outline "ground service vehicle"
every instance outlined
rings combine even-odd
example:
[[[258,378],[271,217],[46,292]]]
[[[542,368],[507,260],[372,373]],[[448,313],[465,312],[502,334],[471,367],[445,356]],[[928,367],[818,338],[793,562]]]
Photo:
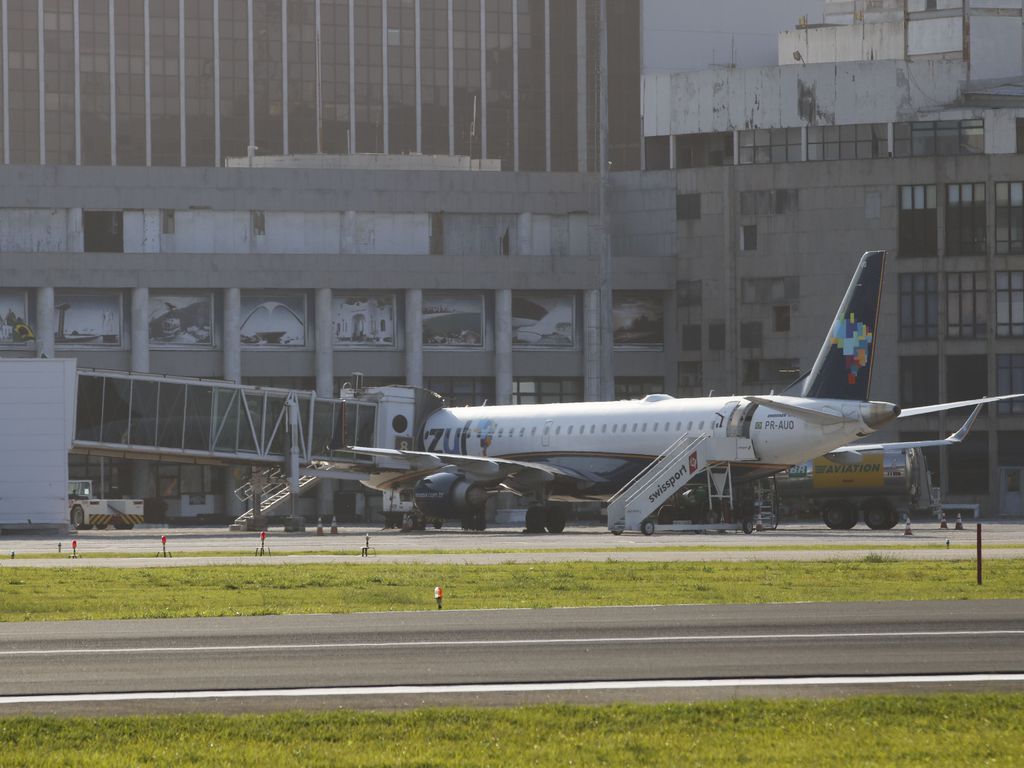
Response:
[[[104,529],[110,525],[119,530],[125,530],[133,528],[135,524],[143,522],[143,501],[138,499],[98,499],[93,497],[92,480],[70,480],[68,484],[69,523],[75,530],[87,530],[93,528]]]
[[[862,518],[869,528],[880,530],[894,527],[902,515],[934,511],[939,507],[937,489],[933,490],[925,456],[920,448],[903,448],[867,453],[859,463],[835,461],[823,456],[792,467],[776,475],[776,503],[785,509],[787,516],[808,512],[820,514],[827,527],[834,529],[851,529]]]

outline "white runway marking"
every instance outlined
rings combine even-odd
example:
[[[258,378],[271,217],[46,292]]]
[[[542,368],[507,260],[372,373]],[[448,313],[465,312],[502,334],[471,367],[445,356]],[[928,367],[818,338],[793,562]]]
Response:
[[[868,686],[903,684],[982,683],[1001,682],[1024,683],[1024,674],[1011,673],[1007,674],[945,674],[941,675],[863,676],[707,679],[637,680],[547,683],[385,686],[304,688],[296,689],[250,689],[195,691],[161,691],[157,692],[29,695],[0,697],[0,705],[55,703],[84,703],[146,701],[311,697],[453,694],[474,694],[674,689],[697,689],[747,687]]]
[[[800,633],[615,637],[470,640],[419,641],[277,644],[163,646],[145,647],[114,647],[100,648],[78,647],[58,649],[0,650],[0,657],[118,654],[229,652],[248,651],[352,650],[365,649],[482,647],[548,645],[627,644],[727,642],[732,641],[787,640],[897,639],[1001,636],[1023,636],[1024,630],[965,630],[824,633]]]

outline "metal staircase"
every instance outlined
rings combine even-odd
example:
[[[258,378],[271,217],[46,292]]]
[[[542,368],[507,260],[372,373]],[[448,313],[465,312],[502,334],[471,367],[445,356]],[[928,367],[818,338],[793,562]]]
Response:
[[[292,490],[287,475],[278,467],[257,474],[248,482],[236,489],[235,494],[238,499],[252,502],[247,510],[235,520],[234,525],[244,528],[255,518],[255,498],[259,486],[261,495],[260,518],[273,517],[273,512],[292,496]],[[301,475],[298,480],[298,496],[317,485],[323,477],[319,475]],[[330,465],[326,462],[311,462],[309,469],[328,469]]]
[[[683,435],[606,502],[609,530],[616,533],[640,530],[642,522],[698,474],[706,469],[708,464],[707,452],[709,436],[702,434],[697,436]]]

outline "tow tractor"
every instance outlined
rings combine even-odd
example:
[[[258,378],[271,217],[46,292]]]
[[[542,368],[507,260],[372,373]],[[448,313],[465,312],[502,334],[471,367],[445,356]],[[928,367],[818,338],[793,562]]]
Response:
[[[93,496],[92,480],[70,480],[68,484],[69,523],[75,530],[104,529],[110,525],[119,530],[128,530],[133,528],[135,524],[143,522],[143,501],[138,499],[98,499]]]

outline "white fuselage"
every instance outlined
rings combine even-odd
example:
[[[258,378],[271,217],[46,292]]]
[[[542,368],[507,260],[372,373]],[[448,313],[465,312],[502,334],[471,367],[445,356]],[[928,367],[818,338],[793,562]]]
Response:
[[[874,431],[861,418],[861,402],[786,398],[795,404],[801,404],[842,417],[835,423],[823,426],[774,408],[747,402],[742,396],[681,399],[653,395],[646,400],[535,405],[484,406],[441,409],[428,418],[423,430],[421,450],[428,452],[527,460],[532,458],[580,455],[635,457],[656,457],[683,435],[707,435],[750,441],[752,463],[782,467],[806,461]]]

